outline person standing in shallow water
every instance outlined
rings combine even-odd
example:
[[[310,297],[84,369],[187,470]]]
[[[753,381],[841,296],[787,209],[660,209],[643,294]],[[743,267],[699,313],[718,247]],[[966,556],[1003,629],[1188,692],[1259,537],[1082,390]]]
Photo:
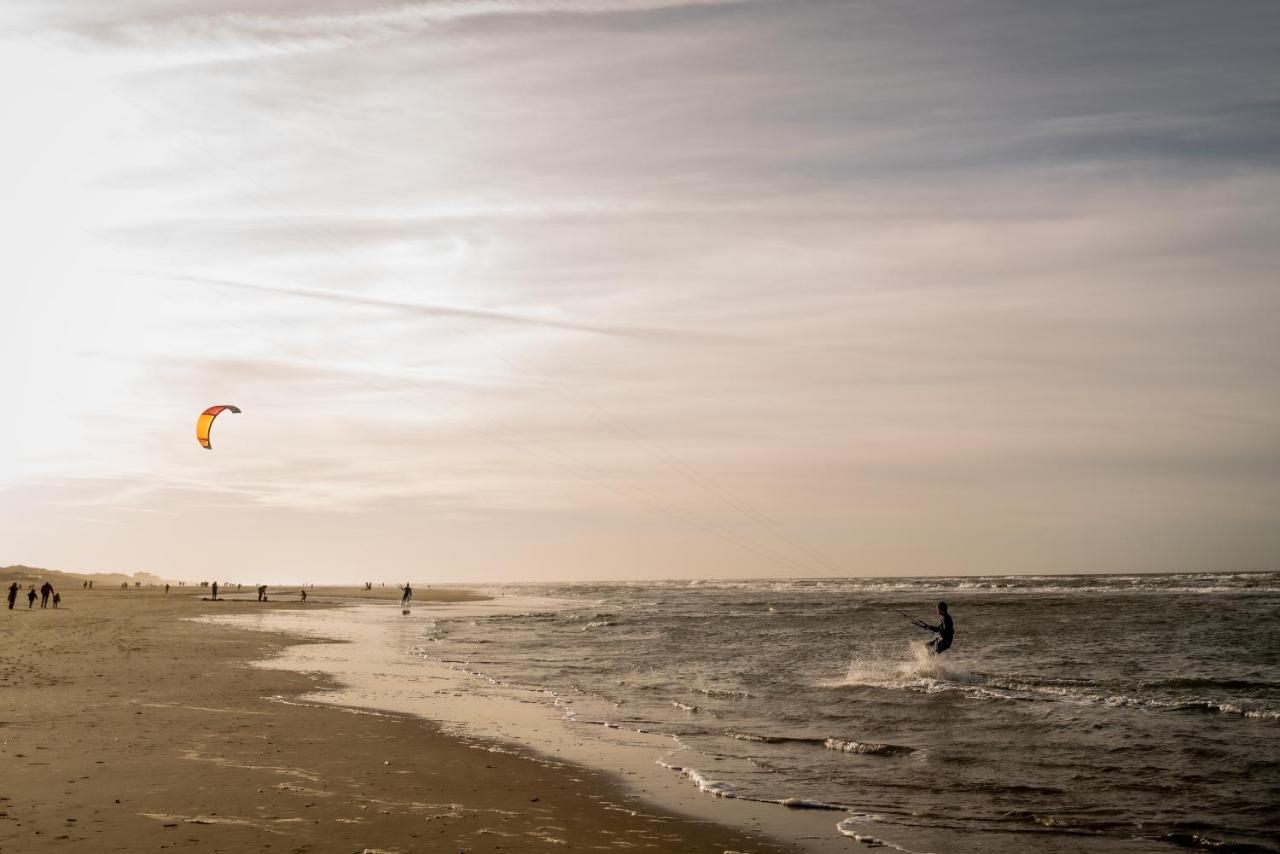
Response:
[[[941,622],[936,626],[926,624],[926,628],[939,635],[925,645],[932,654],[942,653],[951,647],[954,635],[954,622],[948,611],[947,602],[939,602],[937,606],[937,615],[941,618]]]
[[[403,589],[403,593],[401,603],[402,606],[409,604],[413,592],[408,582]]]

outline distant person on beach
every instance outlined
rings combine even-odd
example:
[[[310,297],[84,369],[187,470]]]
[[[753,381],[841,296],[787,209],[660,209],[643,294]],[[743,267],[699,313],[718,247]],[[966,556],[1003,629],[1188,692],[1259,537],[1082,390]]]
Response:
[[[164,591],[165,595],[169,594],[170,586],[167,582],[164,587]]]
[[[300,598],[302,602],[306,602],[307,598],[307,592],[305,588],[300,591]]]
[[[401,602],[401,606],[407,605],[411,600],[413,591],[408,582],[403,589],[403,594]]]
[[[28,600],[28,605],[29,609],[33,607],[35,600],[37,596],[35,586],[31,585],[28,592],[27,596]]]
[[[946,602],[939,602],[937,606],[937,613],[942,621],[936,626],[926,624],[926,628],[939,636],[930,641],[926,645],[930,652],[934,654],[942,653],[951,647],[954,634],[954,623],[952,618],[949,614]]]
[[[217,600],[218,590],[218,585],[216,581],[212,585],[212,596],[213,600]]]
[[[18,583],[15,580],[8,589],[8,594],[7,598],[8,602],[8,609],[13,610],[19,589]]]
[[[52,604],[54,609],[58,609],[61,599],[60,593],[54,592],[52,599]]]
[[[267,585],[260,585],[257,589],[257,594],[258,596],[257,601],[261,602],[267,600]]]
[[[41,608],[47,608],[49,603],[49,599],[53,592],[53,586],[47,581],[45,581],[40,588],[41,600]]]

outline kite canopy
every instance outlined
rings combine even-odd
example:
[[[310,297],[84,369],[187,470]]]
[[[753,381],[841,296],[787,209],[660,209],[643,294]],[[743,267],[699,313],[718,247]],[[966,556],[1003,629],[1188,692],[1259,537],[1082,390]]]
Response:
[[[198,418],[196,428],[196,438],[204,448],[211,450],[210,433],[214,420],[222,411],[227,410],[233,413],[240,413],[241,409],[233,405],[217,405],[207,408]]]

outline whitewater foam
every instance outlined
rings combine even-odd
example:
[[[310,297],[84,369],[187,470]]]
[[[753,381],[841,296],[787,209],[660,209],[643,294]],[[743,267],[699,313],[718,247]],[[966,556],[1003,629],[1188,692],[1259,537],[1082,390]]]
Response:
[[[836,828],[839,833],[869,847],[877,848],[882,847],[891,848],[904,854],[926,854],[926,852],[918,852],[877,837],[862,833],[857,824],[867,819],[859,817],[853,817],[844,820],[837,824]]]
[[[657,764],[688,778],[701,791],[719,798],[738,798],[738,793],[734,786],[727,782],[712,779],[695,768],[679,765],[668,761],[664,757],[657,760]]]
[[[1165,686],[1253,685],[1248,680],[1179,678],[1131,685],[1132,689],[1110,690],[1095,680],[1041,677],[1023,674],[989,674],[970,670],[953,660],[930,654],[923,644],[912,642],[908,648],[910,658],[869,657],[852,659],[844,678],[818,681],[817,686],[825,688],[865,687],[933,693],[957,691],[970,698],[1003,701],[1059,701],[1156,711],[1204,711],[1266,721],[1280,721],[1280,709],[1254,707],[1247,703],[1192,696],[1143,693],[1143,687],[1154,692]]]
[[[907,746],[881,743],[874,743],[851,741],[834,738],[828,738],[822,743],[826,749],[838,752],[868,755],[899,755],[915,752],[915,748]]]
[[[911,688],[925,690],[942,689],[983,683],[983,677],[968,670],[958,664],[931,653],[923,643],[913,642],[907,645],[907,657],[888,658],[884,657],[861,657],[851,660],[844,678],[820,682],[819,687],[834,688],[846,687]]]

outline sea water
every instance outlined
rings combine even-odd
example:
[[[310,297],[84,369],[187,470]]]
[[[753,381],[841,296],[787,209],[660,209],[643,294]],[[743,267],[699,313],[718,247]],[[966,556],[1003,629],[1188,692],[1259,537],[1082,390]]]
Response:
[[[459,670],[486,692],[504,686],[540,697],[582,735],[627,730],[668,735],[670,745],[652,758],[710,796],[831,809],[830,832],[912,851],[1174,851],[1263,852],[1280,850],[1280,573],[815,580],[534,585],[489,591],[555,598],[559,607],[486,616],[434,617],[412,649],[422,659]],[[897,612],[933,622],[937,600],[947,600],[956,623],[955,646],[938,657],[922,645],[930,636]]]

